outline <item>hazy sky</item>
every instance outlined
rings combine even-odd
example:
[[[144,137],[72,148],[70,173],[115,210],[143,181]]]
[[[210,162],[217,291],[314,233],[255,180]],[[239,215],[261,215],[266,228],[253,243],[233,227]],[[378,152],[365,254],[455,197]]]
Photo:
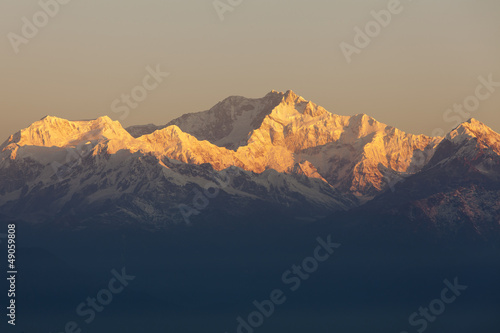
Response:
[[[401,0],[400,14],[392,14],[392,21],[373,37],[369,45],[352,56],[352,62],[348,64],[339,45],[344,42],[354,45],[355,27],[365,28],[374,19],[369,12],[387,8],[391,0],[245,0],[224,14],[222,22],[211,0],[73,0],[59,8],[58,12],[45,23],[38,0],[1,0],[0,5],[0,105],[1,109],[0,140],[48,114],[74,120],[95,118],[104,114],[118,120],[122,114],[113,112],[111,105],[116,98],[143,84],[147,66],[160,68],[171,74],[121,122],[125,126],[150,123],[163,124],[184,113],[206,110],[229,95],[261,97],[271,90],[285,91],[289,89],[337,114],[348,115],[363,113],[408,132],[431,134],[435,128],[451,129],[456,123],[443,120],[444,111],[475,93],[479,75],[487,78],[491,73],[495,81],[500,82],[500,0]],[[473,115],[500,133],[500,87],[482,101]],[[37,34],[26,38],[16,54],[7,34],[23,36],[23,16],[33,23],[33,15],[42,23]],[[480,91],[483,97],[489,92],[486,88]]]

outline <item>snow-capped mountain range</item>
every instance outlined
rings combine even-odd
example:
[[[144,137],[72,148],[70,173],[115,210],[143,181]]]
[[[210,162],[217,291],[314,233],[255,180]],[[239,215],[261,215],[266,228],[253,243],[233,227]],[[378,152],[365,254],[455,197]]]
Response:
[[[493,183],[499,181],[500,136],[482,123],[472,119],[452,131],[445,138],[408,134],[365,115],[345,116],[336,115],[290,91],[285,93],[273,91],[262,98],[229,97],[207,111],[183,115],[164,126],[147,125],[123,128],[120,123],[105,116],[92,121],[71,121],[49,116],[12,135],[0,147],[0,213],[5,217],[37,222],[49,220],[82,224],[100,220],[138,222],[154,225],[181,221],[187,210],[193,215],[198,215],[209,206],[237,215],[253,209],[281,209],[306,218],[324,215],[330,212],[349,210],[397,192],[409,180],[436,169],[464,161],[479,174],[491,178]],[[495,204],[500,205],[500,198],[494,195]],[[204,191],[203,203],[196,202]]]

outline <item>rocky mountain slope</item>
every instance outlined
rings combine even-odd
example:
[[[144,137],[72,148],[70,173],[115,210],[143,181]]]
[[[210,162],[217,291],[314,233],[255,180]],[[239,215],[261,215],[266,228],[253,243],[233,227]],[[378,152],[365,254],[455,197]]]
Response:
[[[214,165],[214,159],[221,161],[216,169],[223,169],[231,165],[259,173],[269,168],[286,173],[290,173],[297,169],[297,165],[306,164],[310,167],[302,170],[307,176],[323,179],[344,193],[353,193],[362,201],[369,200],[399,180],[420,170],[431,158],[435,148],[442,139],[418,135],[407,134],[393,127],[383,124],[364,114],[349,117],[336,115],[290,91],[283,93],[273,91],[261,99],[248,99],[241,97],[231,97],[219,103],[209,111],[186,115],[172,121],[167,126],[157,128],[161,131],[175,125],[184,133],[188,133],[199,140],[205,140],[215,145],[208,152],[208,146],[197,154],[191,153],[189,157],[181,156],[185,149],[179,149],[169,155],[189,163],[210,163]],[[147,138],[152,129],[149,125],[139,132],[139,127],[128,128],[130,132],[136,136],[140,133],[146,135],[138,139]],[[228,148],[233,151],[222,150],[218,148]]]
[[[488,237],[494,234],[500,237],[500,136],[485,125],[475,119],[471,119],[450,132],[437,148],[433,157],[422,171],[408,178],[396,186],[393,192],[389,191],[381,195],[360,210],[373,213],[404,217],[414,226],[419,225],[424,229],[442,232],[452,230],[456,232],[467,230],[483,237]]]
[[[495,177],[500,143],[499,135],[475,119],[463,124],[443,138],[408,134],[363,114],[348,117],[336,115],[290,91],[284,93],[273,91],[262,98],[229,97],[207,111],[185,115],[164,126],[145,125],[124,129],[121,124],[106,117],[88,121],[72,121],[48,116],[11,136],[0,148],[0,214],[36,221],[51,219],[67,220],[77,216],[86,221],[96,221],[105,216],[109,220],[146,221],[150,223],[180,221],[187,215],[197,215],[208,206],[193,199],[211,202],[210,207],[240,213],[263,204],[270,209],[293,211],[306,218],[338,210],[348,210],[368,202],[378,196],[389,197],[395,188],[400,189],[412,182],[424,182],[418,177],[438,177],[434,170],[466,165],[485,177]],[[208,186],[216,189],[217,195],[203,199],[196,195]],[[230,182],[213,186],[214,179],[228,179],[228,171]],[[407,198],[405,192],[391,200],[395,203]],[[462,183],[458,173],[451,173],[454,182]]]

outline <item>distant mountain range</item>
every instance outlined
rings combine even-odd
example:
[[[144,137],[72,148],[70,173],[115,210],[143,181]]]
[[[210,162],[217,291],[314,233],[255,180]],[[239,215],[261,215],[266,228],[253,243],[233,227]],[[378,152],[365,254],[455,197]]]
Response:
[[[296,219],[307,221],[327,216],[336,212],[394,216],[439,230],[454,225],[466,225],[479,236],[500,230],[500,136],[479,121],[472,119],[460,125],[443,138],[408,134],[365,115],[338,116],[290,91],[285,93],[273,91],[262,98],[229,97],[207,111],[183,115],[164,126],[147,125],[124,128],[119,123],[105,116],[92,121],[71,121],[49,116],[12,135],[0,147],[0,215],[9,220],[21,220],[36,223],[51,222],[80,228],[95,224],[141,225],[146,228],[162,228],[202,216],[246,216],[260,212],[279,212]]]

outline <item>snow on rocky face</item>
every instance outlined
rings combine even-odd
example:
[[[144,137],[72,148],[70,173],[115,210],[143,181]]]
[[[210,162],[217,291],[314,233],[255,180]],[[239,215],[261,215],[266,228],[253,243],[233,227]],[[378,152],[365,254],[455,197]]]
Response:
[[[264,117],[272,111],[283,100],[283,94],[273,91],[262,98],[256,99],[251,99],[239,96],[232,96],[220,102],[210,109],[211,110],[195,113],[189,113],[171,121],[166,126],[144,125],[133,126],[126,128],[134,137],[138,137],[152,133],[155,131],[174,125],[178,126],[183,131],[189,133],[201,141],[206,140],[211,142],[219,146],[231,149],[236,149],[247,142],[249,133],[253,130],[259,127]]]
[[[199,140],[205,140],[217,146],[198,154],[195,159],[191,153],[189,160],[185,155],[183,150],[173,152],[168,156],[188,162],[198,158],[199,163],[211,163],[215,160],[221,161],[215,168],[223,169],[231,165],[235,165],[249,171],[260,173],[270,168],[281,172],[292,173],[297,163],[308,162],[314,166],[314,171],[307,176],[325,179],[335,187],[345,192],[353,192],[362,200],[367,200],[388,187],[396,180],[418,171],[429,161],[435,148],[443,138],[433,138],[422,135],[411,135],[381,123],[366,115],[362,114],[350,117],[336,115],[290,91],[283,93],[273,91],[261,99],[248,99],[241,97],[231,97],[219,103],[209,111],[185,115],[170,122],[168,126],[174,124]],[[235,151],[221,152],[217,147],[224,147]]]
[[[336,115],[290,91],[284,93],[273,91],[262,98],[229,97],[207,111],[189,114],[173,120],[165,126],[148,125],[131,127],[126,130],[117,122],[105,117],[89,121],[70,121],[54,117],[46,117],[13,135],[0,147],[0,207],[10,206],[9,210],[27,200],[36,201],[36,196],[49,188],[57,190],[58,210],[71,205],[78,193],[84,193],[80,199],[95,202],[102,200],[122,200],[125,195],[135,209],[132,215],[161,216],[168,214],[151,202],[158,195],[175,202],[172,193],[184,193],[186,187],[199,186],[224,171],[235,167],[246,175],[244,190],[237,186],[224,189],[226,194],[251,200],[265,200],[286,206],[298,200],[317,208],[346,210],[368,201],[429,165],[442,142],[471,142],[470,138],[475,138],[479,145],[470,146],[473,151],[481,147],[490,147],[498,154],[500,136],[479,122],[472,120],[460,126],[443,139],[405,133],[393,127],[383,124],[364,114],[349,116]],[[156,178],[168,173],[168,186],[159,190],[151,184]],[[211,169],[199,177],[198,170],[209,164]],[[133,197],[140,194],[151,198],[145,202]],[[192,172],[180,174],[188,167]],[[270,170],[280,176],[271,176]],[[273,185],[272,178],[279,183]],[[122,183],[120,178],[129,180]]]
[[[109,117],[105,116],[89,121],[71,121],[51,116],[47,116],[28,127],[11,136],[3,146],[14,143],[20,146],[62,147],[73,146],[77,145],[84,141],[101,141],[115,139],[126,141],[131,138],[130,134],[122,128],[118,121],[112,121]]]
[[[476,119],[472,118],[460,125],[446,136],[446,139],[455,144],[459,144],[471,142],[477,143],[476,148],[483,149],[492,149],[495,153],[500,154],[500,135],[495,132],[490,128]]]
[[[500,136],[482,123],[474,119],[470,119],[449,133],[436,148],[434,155],[421,171],[409,177],[395,187],[394,192],[388,191],[381,195],[362,208],[372,212],[383,213],[390,215],[403,216],[416,225],[421,225],[426,230],[434,230],[440,233],[448,233],[471,232],[483,238],[499,233],[500,217],[500,151],[499,146]]]

